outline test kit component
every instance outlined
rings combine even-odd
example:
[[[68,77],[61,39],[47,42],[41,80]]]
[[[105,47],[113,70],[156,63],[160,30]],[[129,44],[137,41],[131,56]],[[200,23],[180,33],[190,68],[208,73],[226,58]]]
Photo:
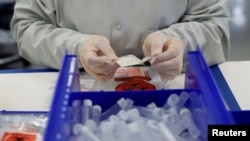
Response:
[[[189,96],[187,100],[185,96],[190,94],[184,90],[180,95],[180,96],[174,93],[169,96],[166,101],[163,107],[159,107],[154,103],[150,103],[146,106],[139,106],[135,105],[133,100],[128,98],[121,98],[113,105],[106,110],[101,113],[101,105],[99,108],[95,109],[95,107],[88,104],[89,111],[80,109],[86,109],[86,100],[89,103],[96,103],[88,99],[83,99],[81,106],[76,107],[75,104],[76,103],[82,102],[77,99],[73,101],[72,109],[77,108],[79,112],[76,114],[72,111],[67,111],[68,115],[73,115],[72,117],[65,120],[65,123],[72,123],[67,130],[73,130],[70,132],[74,134],[67,134],[66,137],[70,140],[83,140],[81,139],[92,141],[111,141],[122,140],[126,141],[137,140],[144,140],[151,141],[155,140],[160,141],[164,141],[168,140],[175,141],[194,141],[192,140],[200,141],[201,139],[206,137],[198,127],[195,121],[198,115],[193,114],[192,109],[187,108],[185,105],[189,98],[196,98],[194,97],[190,97]],[[202,124],[206,126],[205,120],[198,122],[200,127]],[[75,121],[75,119],[79,119],[83,115],[84,122],[79,121]],[[197,111],[198,109],[205,114],[207,112],[200,108],[196,108]],[[91,114],[91,110],[97,110],[97,114]],[[92,120],[94,115],[98,117],[98,120]],[[89,118],[84,118],[87,116]],[[185,97],[183,100],[183,96]]]

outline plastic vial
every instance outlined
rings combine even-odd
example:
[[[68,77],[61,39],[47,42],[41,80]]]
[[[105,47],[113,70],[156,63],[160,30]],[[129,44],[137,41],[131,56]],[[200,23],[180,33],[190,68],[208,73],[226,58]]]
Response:
[[[128,136],[127,123],[126,125],[125,121],[120,121],[115,127],[114,133],[115,131],[114,135],[117,141],[129,141],[131,140]]]
[[[131,109],[127,111],[128,119],[128,120],[126,121],[131,122],[138,120],[140,117],[140,115],[138,109],[134,108],[132,109]]]
[[[115,125],[119,123],[120,121],[119,117],[116,116],[116,115],[112,115],[108,118],[111,123]]]
[[[134,106],[139,112],[140,115],[147,118],[154,118],[153,114],[153,110],[142,106]]]
[[[132,108],[133,107],[134,101],[128,98],[126,100],[126,106],[122,109],[126,111]]]
[[[145,121],[147,123],[145,123],[147,127],[148,133],[149,131],[149,137],[150,135],[152,139],[151,140],[161,141],[163,139],[160,139],[161,137],[158,130],[158,121],[150,119]]]
[[[166,112],[165,111],[163,108],[154,108],[152,111],[153,119],[158,120],[160,120],[163,115],[165,115]]]
[[[170,125],[175,125],[178,121],[178,120],[175,115],[170,114],[166,114],[161,117],[163,122],[167,125],[169,126]]]
[[[85,126],[89,129],[90,129],[91,132],[94,132],[97,126],[95,122],[92,120],[88,120],[85,122]]]
[[[73,127],[73,134],[77,136],[78,137],[74,139],[77,141],[81,141],[83,140],[90,141],[101,141],[98,137],[93,134],[93,132],[91,132],[89,128],[81,124],[75,124]]]
[[[176,94],[171,94],[168,98],[166,102],[162,107],[163,108],[166,110],[167,110],[172,107],[177,107],[179,103],[180,99],[178,95]]]
[[[148,103],[147,108],[153,109],[158,107],[157,106],[154,102],[153,102],[149,104]]]
[[[90,119],[92,110],[92,104],[93,104],[91,100],[87,99],[85,99],[84,101],[83,99],[82,112],[82,120],[81,120],[84,125],[86,121]]]
[[[126,107],[126,100],[123,98],[122,98],[118,100],[116,104],[115,104],[101,115],[100,120],[104,120],[108,118],[108,117],[112,115],[116,115],[119,111],[125,107]]]
[[[180,98],[179,105],[180,107],[184,106],[185,102],[186,103],[190,96],[188,92],[184,91],[182,93],[181,91],[179,98]]]
[[[101,122],[100,127],[101,140],[104,141],[116,141],[114,137],[114,126],[111,122],[107,122],[105,121],[106,122]]]
[[[147,134],[146,130],[145,125],[140,122],[141,121],[135,121],[137,122],[132,122],[127,125],[128,134],[129,138],[129,140],[142,141],[149,141],[151,140],[149,136],[149,134]]]
[[[163,135],[164,136],[166,141],[177,141],[176,137],[174,136],[167,126],[165,126],[165,124],[161,122],[158,124],[159,130]]]
[[[183,120],[186,124],[185,124],[191,136],[195,139],[197,139],[200,135],[201,134],[200,131],[193,120],[191,111],[189,109],[185,108],[180,111],[180,115]]]
[[[119,120],[126,121],[128,120],[128,115],[126,111],[124,110],[122,110],[118,112],[118,117],[121,119]]]
[[[82,134],[82,127],[83,125],[79,123],[78,123],[74,124],[74,125],[72,129],[73,135],[77,136],[81,134]]]
[[[100,118],[102,113],[102,109],[101,106],[97,105],[94,105],[92,108],[91,120],[92,120],[97,124],[99,124]]]
[[[80,123],[81,121],[81,112],[82,114],[81,109],[81,101],[79,100],[74,100],[72,104],[73,116],[73,122],[76,123]]]
[[[167,125],[174,135],[179,136],[184,132],[187,128],[185,124],[187,124],[182,120],[181,119],[179,120],[174,124],[170,125]]]
[[[176,94],[172,94],[168,97],[167,102],[167,103],[170,107],[174,107],[178,106],[180,99],[178,95]]]

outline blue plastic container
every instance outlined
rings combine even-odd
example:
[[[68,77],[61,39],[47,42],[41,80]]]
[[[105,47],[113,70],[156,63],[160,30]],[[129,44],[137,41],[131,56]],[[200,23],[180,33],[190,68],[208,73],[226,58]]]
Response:
[[[174,93],[179,94],[183,91],[194,92],[198,95],[194,100],[188,102],[186,106],[192,109],[196,108],[205,109],[207,113],[204,117],[206,126],[209,124],[235,124],[235,120],[233,118],[231,113],[227,111],[226,106],[225,106],[219,90],[217,87],[209,68],[199,48],[197,48],[197,51],[190,51],[187,56],[186,68],[185,89],[167,90],[143,91],[138,91],[116,92],[112,91],[88,92],[80,92],[80,83],[77,56],[75,55],[65,55],[58,79],[56,88],[53,100],[51,106],[51,110],[49,114],[49,120],[46,132],[45,133],[45,141],[63,141],[64,137],[63,133],[65,116],[66,112],[65,110],[67,106],[71,105],[73,100],[78,99],[91,99],[93,102],[93,104],[99,104],[105,110],[114,104],[115,104],[118,99],[122,98],[129,98],[133,100],[135,105],[145,106],[151,102],[155,102],[158,106],[162,106],[165,103],[168,96]],[[206,136],[207,132],[203,130],[203,134]],[[207,138],[203,138],[202,140],[207,140]],[[202,125],[197,125],[200,127]]]

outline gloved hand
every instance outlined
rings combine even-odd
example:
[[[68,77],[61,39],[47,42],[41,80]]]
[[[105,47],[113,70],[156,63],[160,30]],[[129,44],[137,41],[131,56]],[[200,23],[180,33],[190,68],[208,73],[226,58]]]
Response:
[[[182,70],[183,60],[183,43],[180,39],[171,37],[161,32],[157,31],[152,33],[147,36],[144,42],[143,47],[143,51],[145,56],[151,56],[152,58],[150,61],[152,67],[160,74],[163,79],[171,80],[175,78],[176,75],[180,74]]]
[[[102,82],[104,82],[110,79],[114,76],[116,70],[119,66],[118,64],[114,62],[114,61],[118,59],[114,51],[110,45],[109,40],[105,37],[103,36],[93,35],[86,41],[80,51],[80,61],[86,72],[93,77],[98,80]]]

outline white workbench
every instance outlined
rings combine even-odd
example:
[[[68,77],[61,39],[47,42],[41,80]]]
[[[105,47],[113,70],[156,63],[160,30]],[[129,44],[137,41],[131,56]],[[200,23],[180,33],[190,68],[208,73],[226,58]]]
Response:
[[[22,72],[6,73],[5,71],[0,71],[0,111],[4,110],[11,111],[48,111],[50,107],[50,102],[53,97],[53,88],[58,76],[58,72],[42,71],[44,72],[31,72],[33,71],[26,72],[23,69]],[[249,103],[250,95],[250,84],[249,86],[250,78],[250,61],[239,61],[235,62],[226,62],[218,65],[227,83],[239,105],[242,110],[250,110],[250,101]],[[170,89],[180,89],[184,88],[184,74],[180,74],[182,75],[177,76],[174,80],[170,81]],[[88,79],[86,79],[86,83],[93,82],[89,77],[83,77]]]

